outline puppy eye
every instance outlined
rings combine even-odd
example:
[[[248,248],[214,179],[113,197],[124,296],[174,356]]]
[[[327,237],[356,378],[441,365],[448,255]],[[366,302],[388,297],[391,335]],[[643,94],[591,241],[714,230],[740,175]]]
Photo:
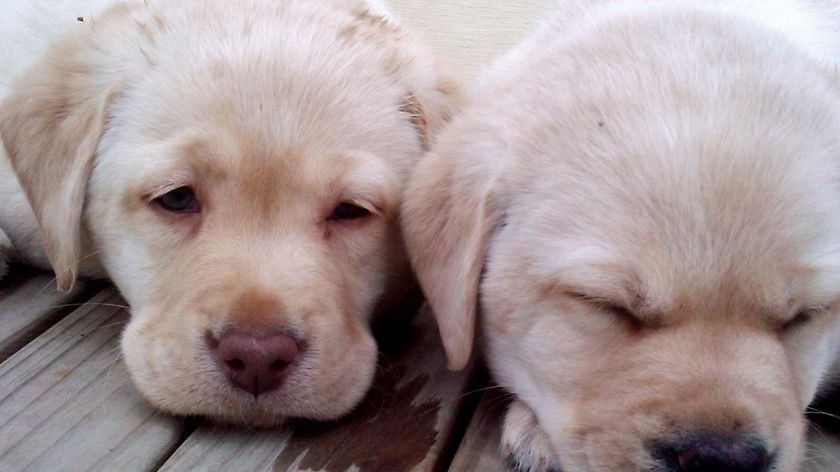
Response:
[[[799,311],[793,318],[786,322],[781,327],[781,331],[791,331],[806,324],[812,320],[814,316],[826,310],[826,307],[810,307]]]
[[[200,212],[199,203],[192,188],[185,186],[177,188],[166,193],[155,199],[153,201],[166,211],[174,213],[196,213]]]
[[[342,202],[334,208],[329,218],[331,220],[353,220],[363,218],[371,214],[370,211],[360,206],[347,202]]]
[[[620,304],[597,297],[593,297],[582,293],[572,292],[571,295],[580,300],[612,315],[616,318],[628,322],[634,327],[642,327],[642,322],[632,311]]]
[[[631,323],[635,328],[641,325],[639,318],[628,309],[622,306],[611,303],[601,303],[600,306],[605,310],[616,317]]]

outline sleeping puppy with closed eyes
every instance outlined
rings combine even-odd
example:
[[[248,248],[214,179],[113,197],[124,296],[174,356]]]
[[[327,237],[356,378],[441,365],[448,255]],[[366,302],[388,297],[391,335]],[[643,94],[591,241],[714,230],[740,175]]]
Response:
[[[840,7],[818,0],[726,1],[592,1],[561,1],[558,14],[483,75],[474,97],[415,170],[401,214],[408,248],[420,282],[438,320],[451,368],[462,368],[470,356],[476,322],[494,379],[517,395],[504,420],[502,446],[519,469],[528,471],[791,472],[798,470],[804,451],[805,407],[831,387],[840,339],[840,148]]]
[[[156,407],[178,414],[195,414],[252,425],[272,425],[289,418],[332,419],[345,413],[359,401],[371,383],[378,351],[368,323],[410,286],[411,278],[397,222],[402,187],[410,169],[448,116],[455,90],[423,45],[391,19],[360,1],[249,0],[234,2],[204,0],[63,2],[31,1],[2,3],[0,132],[7,155],[0,155],[0,250],[6,258],[55,270],[59,287],[67,290],[78,276],[111,278],[131,305],[131,318],[121,340],[127,368],[140,391]]]

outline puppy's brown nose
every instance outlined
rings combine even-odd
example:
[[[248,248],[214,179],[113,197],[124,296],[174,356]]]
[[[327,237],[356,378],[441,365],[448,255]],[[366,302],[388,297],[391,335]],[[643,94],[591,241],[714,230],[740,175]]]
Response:
[[[232,331],[225,334],[215,343],[211,343],[211,348],[214,348],[216,357],[227,374],[232,385],[251,394],[255,397],[278,388],[289,370],[290,365],[296,358],[299,350],[299,346],[295,339],[284,333],[261,336],[239,331]]]

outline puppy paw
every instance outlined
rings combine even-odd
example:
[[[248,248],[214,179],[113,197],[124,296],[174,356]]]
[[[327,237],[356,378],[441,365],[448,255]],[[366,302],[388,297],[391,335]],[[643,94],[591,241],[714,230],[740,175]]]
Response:
[[[516,400],[509,406],[503,422],[501,448],[511,469],[518,472],[563,472],[550,443],[548,436],[540,427],[532,410],[520,401]]]

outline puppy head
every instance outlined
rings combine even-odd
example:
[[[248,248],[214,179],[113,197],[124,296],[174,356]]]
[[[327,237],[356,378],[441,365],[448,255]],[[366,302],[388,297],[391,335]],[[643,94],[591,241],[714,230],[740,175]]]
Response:
[[[375,368],[376,347],[367,324],[384,299],[397,295],[411,282],[397,221],[403,180],[449,110],[441,79],[425,51],[401,30],[357,7],[343,9],[315,2],[250,2],[248,6],[198,2],[147,2],[106,12],[82,32],[72,34],[20,80],[0,112],[0,131],[41,225],[45,243],[62,287],[70,287],[80,258],[94,251],[133,309],[121,343],[126,361],[139,390],[156,406],[179,414],[203,414],[229,421],[269,425],[288,417],[333,418],[349,410],[367,390]]]
[[[803,450],[803,410],[813,399],[838,346],[840,283],[840,192],[836,160],[840,156],[838,95],[809,62],[792,55],[750,65],[761,77],[737,69],[700,84],[694,69],[676,59],[648,70],[641,50],[623,57],[626,47],[588,49],[577,43],[551,57],[520,71],[513,71],[503,87],[486,91],[487,101],[463,111],[427,159],[420,163],[407,193],[402,216],[409,253],[437,317],[452,367],[461,367],[470,355],[477,297],[481,304],[481,332],[488,363],[497,380],[532,408],[566,471],[672,470],[701,445],[725,444],[740,460],[751,457],[785,471],[797,468]],[[586,56],[592,63],[564,62],[564,57]]]

